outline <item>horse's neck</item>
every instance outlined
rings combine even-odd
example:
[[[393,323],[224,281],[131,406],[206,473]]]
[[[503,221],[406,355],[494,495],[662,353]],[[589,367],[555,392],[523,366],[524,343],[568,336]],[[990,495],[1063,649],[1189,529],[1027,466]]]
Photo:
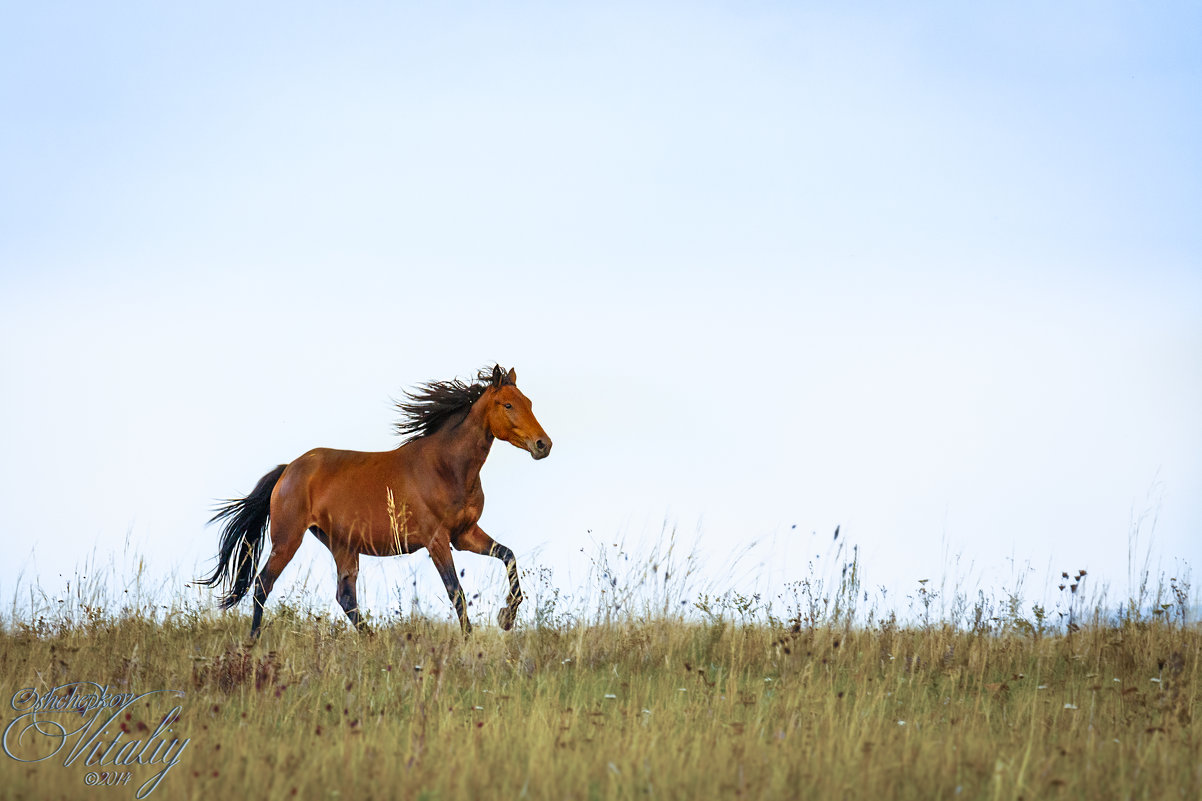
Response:
[[[458,476],[462,476],[465,484],[471,484],[476,480],[489,454],[495,438],[489,432],[480,416],[472,409],[463,420],[439,432],[438,457]]]

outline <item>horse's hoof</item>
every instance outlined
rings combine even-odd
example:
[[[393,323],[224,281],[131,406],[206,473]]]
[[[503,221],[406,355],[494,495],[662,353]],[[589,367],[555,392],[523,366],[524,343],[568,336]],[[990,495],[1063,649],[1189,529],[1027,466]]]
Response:
[[[508,606],[500,610],[497,617],[498,623],[503,630],[510,630],[513,626],[516,619],[516,608]]]

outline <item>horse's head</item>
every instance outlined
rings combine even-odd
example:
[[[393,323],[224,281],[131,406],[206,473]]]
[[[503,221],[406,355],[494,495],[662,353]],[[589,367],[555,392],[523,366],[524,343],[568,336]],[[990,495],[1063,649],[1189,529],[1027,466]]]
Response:
[[[537,460],[546,457],[551,452],[552,442],[533,414],[531,401],[516,387],[516,370],[510,369],[506,374],[499,366],[495,366],[491,374],[489,387],[480,400],[488,405],[485,412],[489,432],[495,437],[527,451]]]

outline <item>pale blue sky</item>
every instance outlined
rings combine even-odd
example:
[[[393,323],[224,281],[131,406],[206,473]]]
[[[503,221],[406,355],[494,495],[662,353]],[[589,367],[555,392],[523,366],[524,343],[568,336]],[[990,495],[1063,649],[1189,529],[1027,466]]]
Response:
[[[1154,554],[1167,567],[1202,557],[1202,10],[1191,4],[996,5],[612,4],[487,4],[423,8],[401,4],[140,4],[42,3],[5,9],[0,27],[0,442],[0,495],[12,557],[0,573],[0,597],[9,598],[18,569],[52,590],[87,552],[121,547],[127,531],[157,569],[192,575],[215,553],[217,531],[203,527],[212,498],[247,492],[264,471],[315,446],[392,448],[390,399],[418,381],[471,375],[483,363],[513,364],[557,450],[545,463],[499,446],[486,468],[484,528],[515,549],[524,567],[547,566],[576,582],[593,541],[656,537],[665,518],[697,541],[716,586],[724,586],[725,542],[761,542],[732,585],[756,582],[770,593],[796,577],[836,523],[861,547],[867,581],[901,589],[953,572],[996,586],[1009,578],[1008,556],[1048,572],[1082,568],[1124,593],[1131,516],[1158,507]],[[311,543],[293,571],[311,570],[333,605],[331,559]],[[387,584],[425,556],[365,567],[361,586]],[[481,580],[501,567],[469,556],[459,561]]]

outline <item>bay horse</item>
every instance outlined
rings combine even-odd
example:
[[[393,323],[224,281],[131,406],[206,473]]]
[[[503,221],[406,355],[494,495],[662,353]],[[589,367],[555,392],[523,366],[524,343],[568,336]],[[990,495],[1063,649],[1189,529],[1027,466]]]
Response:
[[[492,556],[504,562],[509,582],[507,605],[498,612],[498,622],[505,631],[512,627],[522,596],[515,557],[510,549],[494,540],[477,525],[485,503],[479,474],[496,438],[528,451],[536,461],[549,455],[552,443],[533,414],[531,401],[518,389],[516,372],[496,366],[480,371],[472,384],[457,380],[424,382],[397,405],[402,417],[395,429],[405,440],[394,450],[377,453],[317,448],[265,474],[247,497],[223,502],[209,523],[224,521],[215,571],[197,582],[207,585],[231,584],[219,603],[222,609],[235,606],[251,586],[270,522],[271,552],[254,585],[251,642],[259,637],[264,605],[279,575],[295,554],[307,530],[332,553],[337,569],[337,600],[355,627],[364,628],[356,598],[359,555],[390,556],[426,548],[443,582],[465,634],[471,631],[464,596],[452,558],[451,548]]]

